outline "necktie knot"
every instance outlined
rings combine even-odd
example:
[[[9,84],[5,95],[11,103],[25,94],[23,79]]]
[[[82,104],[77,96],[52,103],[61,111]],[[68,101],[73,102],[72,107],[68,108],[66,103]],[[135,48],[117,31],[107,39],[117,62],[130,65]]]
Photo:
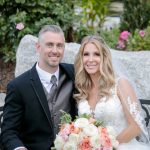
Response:
[[[53,95],[54,95],[55,91],[56,93],[57,86],[56,81],[57,83],[57,79],[55,75],[52,75],[50,82],[52,85],[50,90],[50,94]]]
[[[56,84],[57,80],[57,79],[55,75],[52,75],[50,82],[51,83],[53,84],[51,85],[58,85]]]

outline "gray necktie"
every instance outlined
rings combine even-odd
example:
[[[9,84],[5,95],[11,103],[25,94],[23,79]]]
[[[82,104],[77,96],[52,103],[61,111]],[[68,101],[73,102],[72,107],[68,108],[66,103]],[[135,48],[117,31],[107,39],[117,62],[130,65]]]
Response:
[[[52,85],[52,86],[50,90],[50,94],[52,99],[55,93],[57,88],[57,83],[56,85],[57,79],[55,75],[52,75],[50,82]]]

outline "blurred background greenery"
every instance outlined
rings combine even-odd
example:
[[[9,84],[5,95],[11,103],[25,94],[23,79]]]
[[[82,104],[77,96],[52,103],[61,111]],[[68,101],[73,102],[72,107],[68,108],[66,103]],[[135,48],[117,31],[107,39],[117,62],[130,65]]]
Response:
[[[102,36],[111,48],[125,50],[150,50],[150,0],[99,0],[40,0],[0,0],[0,58],[2,58],[7,62],[11,61],[15,63],[15,56],[18,45],[22,37],[27,34],[31,34],[36,36],[39,30],[43,25],[48,24],[55,24],[60,25],[65,33],[66,42],[75,42],[80,43],[81,39],[86,35],[93,34],[97,34]],[[124,42],[124,48],[118,48],[118,44],[120,33],[123,31],[128,31],[130,34],[129,38]],[[111,23],[107,22],[107,28],[105,25],[108,16],[111,17],[119,17],[120,23],[112,26]],[[21,29],[17,29],[16,25],[22,23],[25,27]],[[140,36],[139,32],[142,30],[144,32],[144,36]],[[115,7],[119,5],[119,7]]]

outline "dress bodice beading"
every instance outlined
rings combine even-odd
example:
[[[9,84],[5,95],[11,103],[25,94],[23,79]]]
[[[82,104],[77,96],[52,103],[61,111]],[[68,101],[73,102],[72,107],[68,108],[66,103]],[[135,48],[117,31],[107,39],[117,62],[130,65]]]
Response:
[[[106,126],[111,126],[115,129],[118,134],[127,126],[127,122],[126,122],[121,103],[118,97],[116,92],[116,88],[115,87],[111,89],[112,96],[111,96],[108,98],[104,97],[98,101],[96,105],[94,110],[91,109],[87,100],[85,99],[80,101],[78,105],[78,111],[79,115],[84,114],[84,113],[93,115],[94,118],[98,120],[103,121]]]
[[[111,89],[111,96],[108,98],[104,97],[98,101],[94,109],[92,110],[88,102],[88,100],[84,99],[79,101],[78,106],[78,113],[79,115],[84,114],[91,114],[94,118],[98,120],[103,121],[104,125],[108,126],[112,126],[118,136],[127,126],[127,123],[126,118],[124,114],[123,108],[120,100],[117,94],[117,84],[115,87]],[[148,145],[138,142],[134,137],[130,142],[121,144],[118,146],[117,150],[127,150],[131,149],[138,150],[149,150],[149,145]]]

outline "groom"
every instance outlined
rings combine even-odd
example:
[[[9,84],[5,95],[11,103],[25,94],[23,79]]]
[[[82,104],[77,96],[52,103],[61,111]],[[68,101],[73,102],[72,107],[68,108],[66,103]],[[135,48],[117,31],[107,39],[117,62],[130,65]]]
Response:
[[[65,41],[64,34],[62,30],[59,26],[53,25],[46,25],[40,30],[38,40],[36,47],[39,54],[39,58],[38,62],[34,65],[32,69],[24,73],[9,83],[7,87],[7,93],[5,101],[3,117],[2,132],[1,137],[3,146],[5,150],[49,150],[52,145],[56,135],[59,130],[60,118],[61,114],[60,109],[70,113],[74,118],[75,114],[75,102],[72,96],[73,95],[74,85],[73,81],[74,79],[74,75],[73,66],[69,64],[61,64],[60,62],[64,54],[65,45]]]

